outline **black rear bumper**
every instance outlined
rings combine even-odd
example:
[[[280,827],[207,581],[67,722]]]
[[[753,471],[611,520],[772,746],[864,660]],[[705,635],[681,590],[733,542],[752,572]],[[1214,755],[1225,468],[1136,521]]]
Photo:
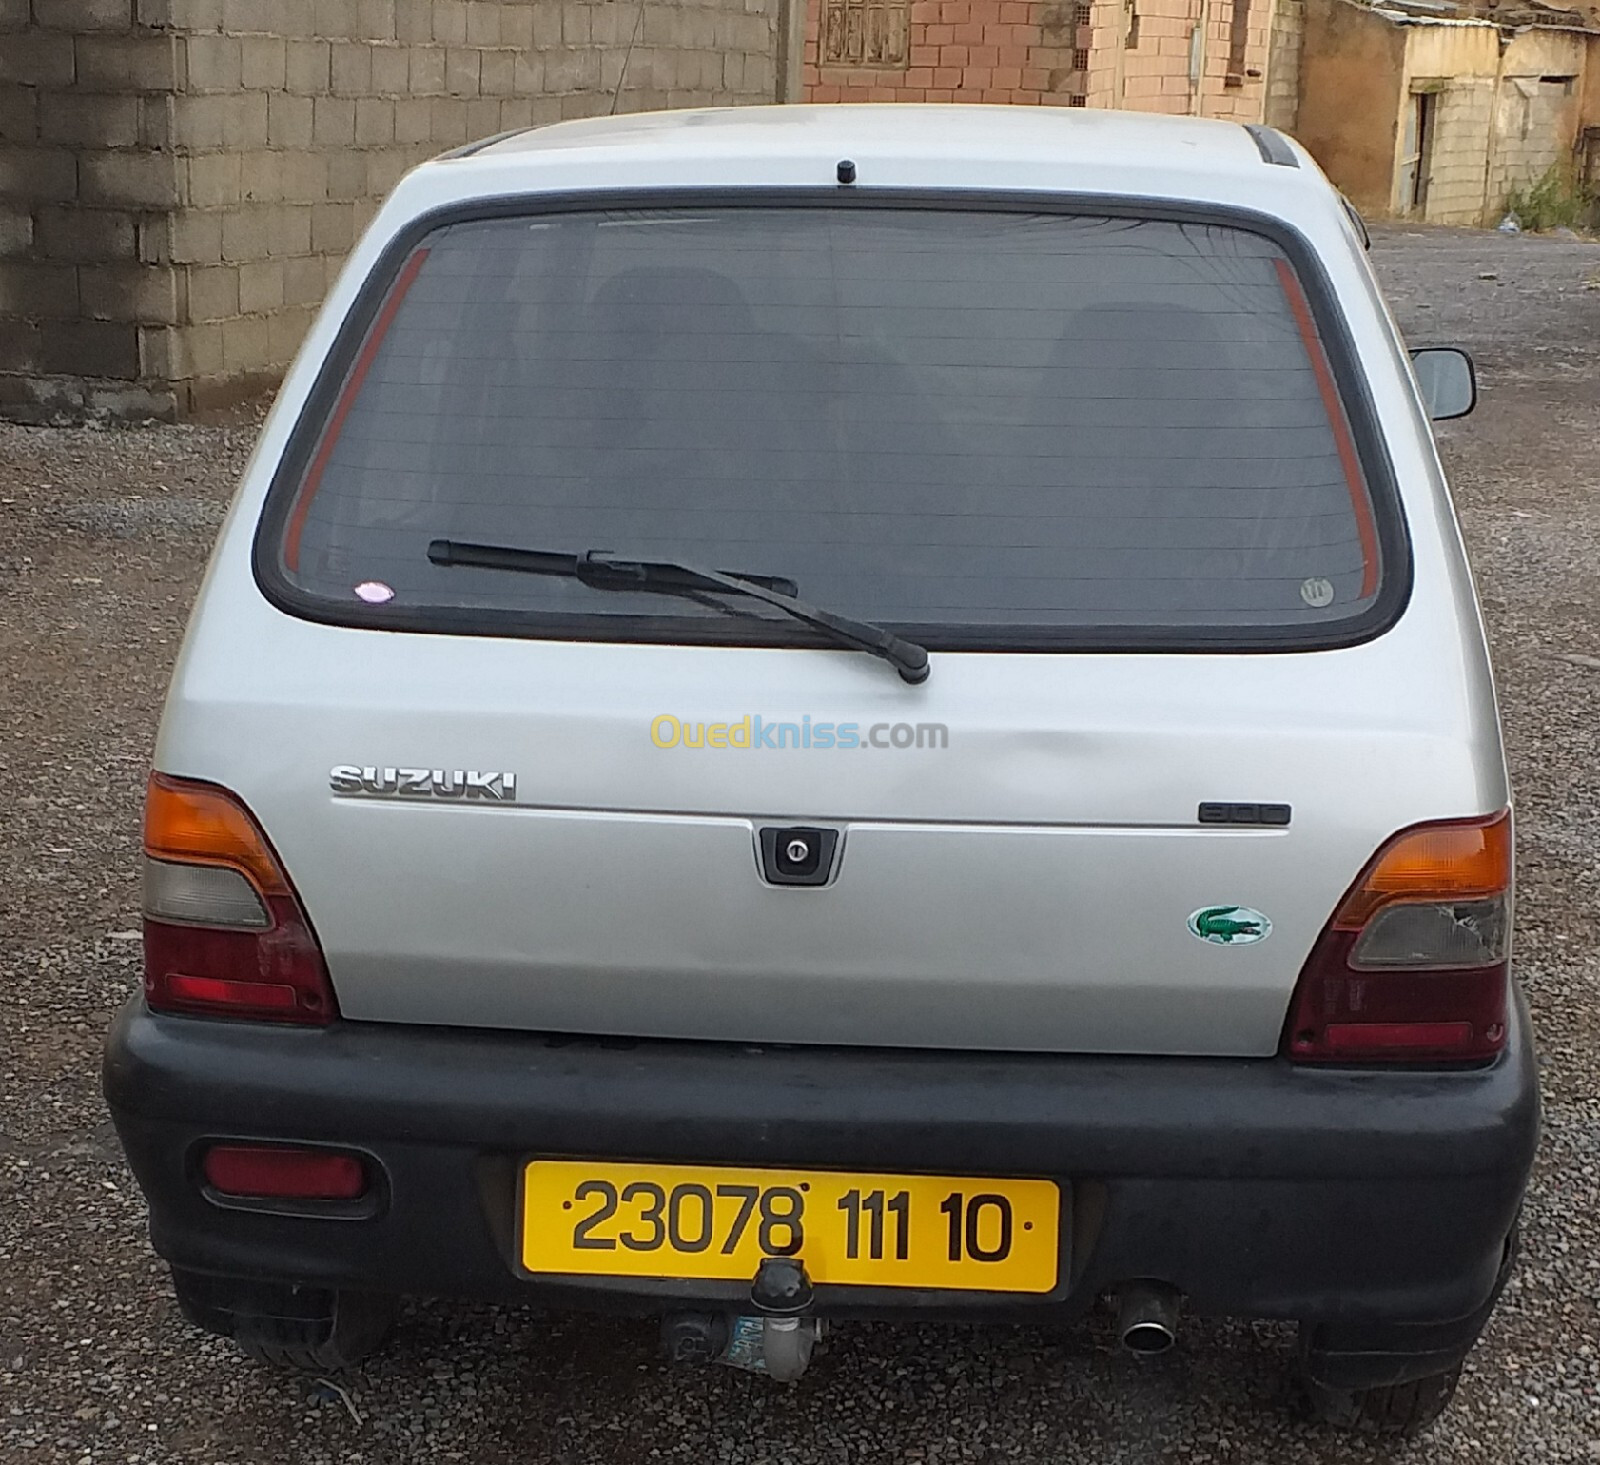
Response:
[[[133,1001],[110,1032],[104,1075],[106,1098],[150,1210],[155,1249],[175,1265],[198,1272],[395,1292],[631,1307],[740,1306],[740,1284],[636,1281],[553,1285],[518,1273],[514,1240],[518,1162],[532,1155],[1054,1178],[1068,1186],[1070,1213],[1060,1289],[1038,1299],[819,1288],[817,1312],[1048,1318],[1073,1313],[1106,1288],[1140,1277],[1178,1286],[1195,1312],[1314,1321],[1330,1355],[1394,1352],[1464,1353],[1492,1303],[1537,1139],[1538,1097],[1527,1016],[1519,1001],[1506,1054],[1487,1069],[1422,1072],[1301,1069],[1280,1061],[768,1049],[674,1042],[614,1042],[350,1023],[314,1031],[157,1016]],[[384,1202],[366,1219],[310,1219],[218,1207],[195,1181],[197,1153],[216,1138],[320,1142],[362,1148],[382,1166]]]

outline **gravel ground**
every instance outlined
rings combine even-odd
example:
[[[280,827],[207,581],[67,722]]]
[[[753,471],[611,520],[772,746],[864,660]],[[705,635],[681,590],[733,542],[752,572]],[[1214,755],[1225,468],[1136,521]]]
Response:
[[[1478,351],[1485,401],[1476,416],[1442,431],[1495,645],[1520,821],[1519,963],[1542,1049],[1548,1125],[1527,1213],[1524,1259],[1444,1421],[1411,1446],[1382,1446],[1338,1436],[1295,1418],[1285,1384],[1291,1339],[1284,1327],[1192,1322],[1166,1359],[1142,1365],[1116,1351],[1104,1319],[1070,1331],[841,1327],[802,1385],[788,1390],[730,1370],[670,1371],[658,1362],[650,1324],[436,1303],[408,1307],[391,1350],[347,1383],[348,1396],[260,1371],[180,1321],[98,1096],[99,1045],[109,1012],[137,983],[137,812],[161,694],[211,535],[250,447],[256,421],[118,432],[0,428],[0,767],[8,791],[0,836],[0,1296],[0,1461],[78,1461],[737,1461],[935,1460],[1289,1462],[1600,1460],[1600,1014],[1597,708],[1600,678],[1600,245],[1462,232],[1383,230],[1375,250],[1398,314],[1414,341],[1459,341]]]

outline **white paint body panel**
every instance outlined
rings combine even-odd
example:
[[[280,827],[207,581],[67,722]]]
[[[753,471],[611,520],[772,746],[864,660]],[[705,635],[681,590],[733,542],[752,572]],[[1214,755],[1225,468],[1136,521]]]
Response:
[[[1339,898],[1383,839],[1410,823],[1494,812],[1509,798],[1484,637],[1448,494],[1397,336],[1335,195],[1304,153],[1299,170],[1266,165],[1241,127],[1075,110],[893,107],[757,109],[565,124],[421,168],[403,181],[358,248],[286,381],[220,537],[174,678],[155,761],[162,771],[220,782],[246,799],[281,853],[322,941],[343,1013],[355,1019],[732,1040],[1064,1051],[1259,1055],[1274,1052],[1299,967]],[[913,689],[877,660],[844,651],[575,643],[349,630],[299,621],[268,604],[250,573],[251,544],[269,479],[341,319],[385,244],[415,216],[466,199],[570,190],[825,185],[842,156],[856,161],[861,187],[1040,190],[1207,201],[1266,212],[1301,232],[1324,261],[1361,354],[1407,513],[1415,588],[1395,627],[1346,650],[1245,655],[934,655],[931,680]],[[698,752],[652,746],[649,721],[663,711],[712,723],[744,717],[947,723],[951,746],[937,751]],[[515,771],[518,806],[417,804],[332,797],[329,768],[350,763]],[[755,828],[781,822],[832,824],[843,830],[837,877],[826,888],[772,888],[759,878]],[[1274,923],[1267,941],[1227,948],[1191,936],[1187,916],[1211,903],[1255,906]],[[1197,827],[1201,800],[1261,800],[1294,806],[1284,830]]]

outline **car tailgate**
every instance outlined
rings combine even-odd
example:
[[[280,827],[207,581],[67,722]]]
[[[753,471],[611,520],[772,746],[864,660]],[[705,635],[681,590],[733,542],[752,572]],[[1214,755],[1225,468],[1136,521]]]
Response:
[[[234,787],[254,809],[281,854],[321,939],[343,1014],[364,1020],[744,1041],[1060,1051],[1253,1055],[1275,1052],[1293,984],[1320,929],[1376,846],[1407,823],[1482,812],[1504,801],[1503,771],[1466,714],[1460,661],[1416,658],[1400,633],[1348,650],[1284,655],[940,655],[924,688],[908,688],[879,663],[846,651],[613,645],[385,634],[319,626],[271,615],[280,654],[248,664],[214,652],[201,625],[180,669],[157,766]],[[912,747],[659,747],[650,729],[663,714],[687,724],[822,724],[911,729]],[[418,769],[515,775],[515,799],[337,794],[332,768]],[[757,831],[795,823],[839,830],[835,876],[823,887],[776,887],[762,878]],[[1215,802],[1289,805],[1287,826],[1201,823],[1199,805]],[[1192,918],[1211,907],[1239,907],[1266,919],[1236,940],[1203,939]]]

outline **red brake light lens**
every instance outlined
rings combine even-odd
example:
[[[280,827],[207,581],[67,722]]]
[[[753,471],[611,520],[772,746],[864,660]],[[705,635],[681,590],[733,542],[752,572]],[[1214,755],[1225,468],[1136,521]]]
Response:
[[[1336,910],[1301,972],[1285,1033],[1284,1052],[1300,1062],[1377,1063],[1484,1061],[1499,1053],[1506,1039],[1512,900],[1512,828],[1509,810],[1488,819],[1435,823],[1401,832],[1380,849]]]
[[[314,1025],[331,1023],[339,1014],[320,946],[281,864],[255,819],[236,796],[218,786],[155,774],[150,778],[145,815],[145,997],[156,1011]]]
[[[355,1200],[367,1191],[366,1171],[359,1157],[330,1151],[277,1146],[215,1145],[206,1152],[201,1169],[207,1184],[221,1195],[257,1199]]]

